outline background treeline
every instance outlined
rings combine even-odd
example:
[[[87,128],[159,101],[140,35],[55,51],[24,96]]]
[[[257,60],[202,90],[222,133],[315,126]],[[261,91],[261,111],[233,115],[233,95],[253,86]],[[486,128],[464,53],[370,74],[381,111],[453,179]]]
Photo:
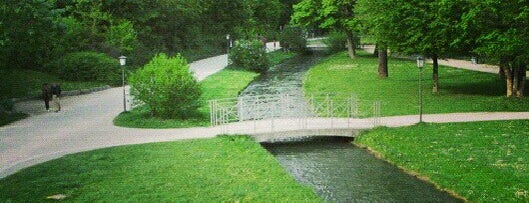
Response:
[[[232,39],[251,38],[261,35],[274,40],[279,33],[280,27],[288,22],[292,5],[298,1],[288,0],[124,0],[5,0],[0,3],[0,69],[31,69],[49,71],[50,64],[69,53],[86,51],[103,53],[114,58],[120,55],[127,55],[129,65],[142,66],[156,54],[162,52],[172,55],[180,52],[190,61],[224,52],[226,47],[226,34],[230,34]]]

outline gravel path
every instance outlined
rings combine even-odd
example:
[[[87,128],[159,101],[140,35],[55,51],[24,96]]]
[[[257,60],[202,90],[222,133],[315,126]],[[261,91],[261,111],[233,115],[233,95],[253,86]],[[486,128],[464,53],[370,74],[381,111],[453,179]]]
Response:
[[[27,109],[37,109],[29,112],[33,116],[0,128],[0,178],[12,174],[20,169],[72,153],[113,146],[178,140],[185,139],[213,137],[227,130],[232,133],[256,133],[254,126],[262,126],[261,131],[269,131],[267,127],[271,122],[267,120],[249,123],[238,123],[230,124],[226,127],[207,127],[180,129],[132,129],[113,126],[112,119],[122,111],[122,88],[114,88],[86,95],[68,97],[62,98],[63,109],[58,113],[46,113],[33,107],[41,105],[42,101],[30,101],[24,102],[17,108],[32,107]],[[524,112],[516,113],[503,113],[468,113],[429,115],[424,115],[424,120],[428,122],[459,122],[488,120],[529,119],[529,113]],[[227,62],[226,55],[222,55],[198,61],[191,64],[191,68],[199,80],[224,68]],[[311,126],[315,128],[337,128],[364,129],[373,127],[370,119],[358,119],[345,121],[338,119],[314,119]],[[419,118],[415,115],[410,116],[404,116],[381,118],[381,124],[389,126],[403,126],[415,124]],[[271,130],[295,130],[299,120],[293,120],[277,121]],[[269,44],[268,48],[273,48],[273,44]],[[333,125],[329,125],[330,121]]]

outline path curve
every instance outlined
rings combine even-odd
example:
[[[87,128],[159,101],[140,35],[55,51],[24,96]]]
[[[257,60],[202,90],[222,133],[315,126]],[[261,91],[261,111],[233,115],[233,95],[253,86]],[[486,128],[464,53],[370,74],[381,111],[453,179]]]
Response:
[[[62,101],[64,107],[60,113],[47,113],[35,115],[25,119],[0,128],[0,179],[9,175],[21,169],[72,153],[114,146],[179,140],[184,139],[213,137],[224,132],[256,134],[258,129],[250,126],[263,126],[260,131],[273,130],[294,130],[299,119],[266,120],[249,123],[233,123],[226,126],[177,129],[137,129],[117,127],[112,124],[112,119],[122,111],[122,88],[113,88],[91,94],[69,97],[65,97]],[[424,121],[429,122],[458,122],[491,120],[529,119],[529,112],[497,112],[495,113],[465,113],[424,115]],[[316,129],[341,128],[354,129],[365,129],[373,127],[371,119],[318,118],[309,120],[314,123],[309,127]],[[220,56],[194,62],[190,65],[199,79],[222,69],[225,65]],[[380,124],[393,127],[413,125],[419,120],[417,115],[405,116],[385,117],[380,119]],[[275,122],[274,128],[266,128],[269,124]]]

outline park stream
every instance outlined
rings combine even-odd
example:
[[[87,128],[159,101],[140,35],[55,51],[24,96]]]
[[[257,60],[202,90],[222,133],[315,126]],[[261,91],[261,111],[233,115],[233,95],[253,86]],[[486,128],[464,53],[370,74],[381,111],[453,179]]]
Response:
[[[312,187],[316,193],[327,201],[340,202],[462,202],[447,193],[436,189],[434,185],[423,181],[404,172],[395,166],[377,158],[364,149],[359,148],[351,144],[352,138],[334,137],[312,137],[294,140],[284,140],[280,142],[266,143],[260,143],[278,159],[280,163],[298,182]],[[302,83],[304,75],[309,68],[325,56],[315,54],[301,56],[291,59],[284,63],[273,67],[250,85],[242,92],[241,96],[265,94],[287,94],[303,97]],[[301,107],[307,103],[299,103]],[[304,98],[298,98],[301,102]]]

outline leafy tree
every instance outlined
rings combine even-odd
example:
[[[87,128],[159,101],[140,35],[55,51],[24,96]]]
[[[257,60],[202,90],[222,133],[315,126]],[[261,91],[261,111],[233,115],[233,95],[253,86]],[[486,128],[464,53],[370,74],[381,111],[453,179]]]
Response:
[[[60,12],[59,10],[54,9],[52,4],[44,0],[28,0],[24,1],[10,0],[5,0],[0,2],[0,68],[14,68],[37,69],[41,68],[45,63],[49,61],[49,57],[53,55],[54,41],[56,34],[56,27],[54,23]]]
[[[385,37],[391,35],[391,25],[399,22],[393,22],[394,16],[396,15],[390,7],[394,6],[392,0],[358,0],[355,10],[357,12],[359,21],[362,26],[361,30],[365,34],[373,37],[376,41],[375,53],[378,57],[378,73],[380,78],[387,78],[389,74],[388,67],[388,45],[389,43]]]
[[[306,47],[306,39],[302,36],[304,36],[304,34],[301,28],[296,26],[286,26],[283,30],[280,36],[280,42],[283,48],[287,51],[294,51],[301,52],[305,51]]]
[[[475,52],[483,56],[499,62],[500,69],[506,76],[506,92],[507,97],[515,96],[520,97],[524,97],[524,90],[527,66],[529,63],[529,51],[527,48],[529,45],[529,1],[524,0],[516,1],[512,1],[490,0],[486,1],[468,0],[468,11],[464,13],[459,26],[463,32],[458,39],[457,42],[463,45],[473,47]]]
[[[433,63],[433,92],[439,92],[438,58],[451,52],[457,47],[452,46],[457,32],[456,26],[453,24],[458,22],[462,13],[462,9],[466,8],[463,1],[435,0],[436,1],[404,0],[392,0],[388,2],[380,2],[376,1],[371,3],[362,2],[363,12],[367,12],[367,15],[372,14],[374,19],[367,19],[368,24],[376,24],[376,19],[381,19],[380,23],[384,25],[372,25],[377,33],[375,35],[379,41],[386,44],[391,50],[408,54],[421,54],[432,57]],[[375,10],[369,11],[370,8],[379,8],[379,6],[388,10],[382,14],[374,14]]]
[[[179,54],[171,58],[164,54],[160,54],[156,56],[147,64],[130,77],[130,84],[134,94],[135,98],[145,103],[149,107],[154,116],[165,118],[186,118],[192,116],[200,105],[199,100],[201,94],[201,90],[199,84],[190,71],[186,60]]]
[[[229,57],[235,66],[236,67],[256,72],[263,73],[267,71],[269,64],[269,60],[267,57],[265,48],[262,43],[258,40],[239,40],[235,42],[235,46],[230,50]]]
[[[346,34],[349,57],[354,58],[356,54],[355,49],[355,41],[356,42],[354,34],[358,29],[359,25],[354,10],[356,2],[355,0],[303,0],[294,6],[294,13],[292,17],[292,23],[307,27],[311,25],[317,25],[322,28],[335,29],[343,32]]]

